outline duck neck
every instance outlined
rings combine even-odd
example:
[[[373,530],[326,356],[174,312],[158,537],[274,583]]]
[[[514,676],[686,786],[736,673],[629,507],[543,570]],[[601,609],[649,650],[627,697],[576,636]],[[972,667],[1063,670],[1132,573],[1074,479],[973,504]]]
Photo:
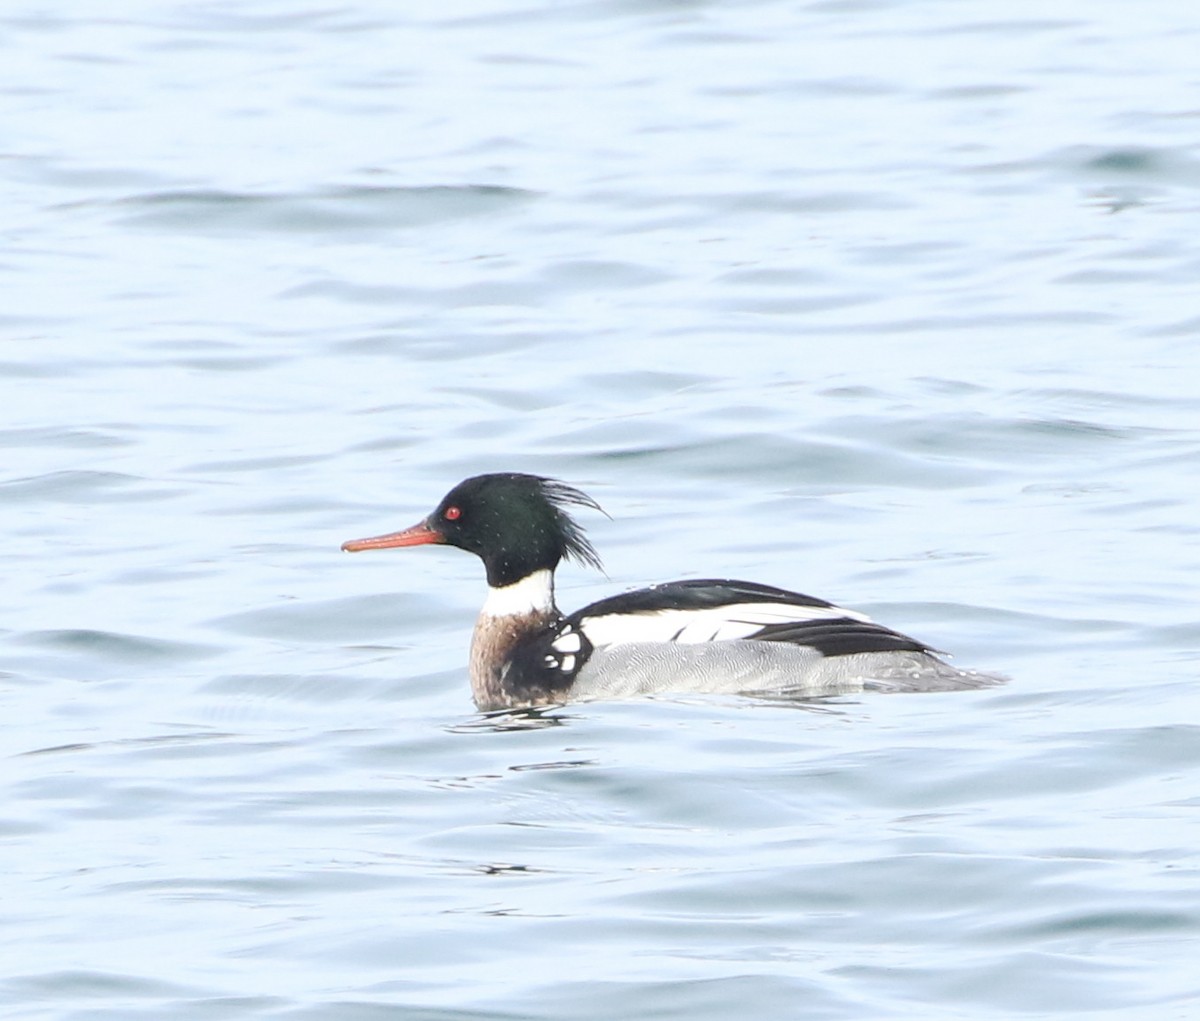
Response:
[[[554,577],[551,569],[540,569],[509,585],[489,587],[488,595],[475,626],[471,646],[470,673],[473,695],[477,706],[484,711],[513,706],[512,695],[504,690],[504,669],[517,645],[525,638],[559,617],[554,598]]]

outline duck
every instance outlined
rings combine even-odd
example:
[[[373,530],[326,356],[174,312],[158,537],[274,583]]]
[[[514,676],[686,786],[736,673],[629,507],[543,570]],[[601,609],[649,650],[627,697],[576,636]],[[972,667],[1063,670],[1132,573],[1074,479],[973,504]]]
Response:
[[[444,544],[475,554],[483,562],[488,590],[471,637],[469,675],[474,704],[481,712],[533,708],[571,702],[672,693],[742,694],[810,698],[866,691],[946,691],[976,689],[1004,682],[998,675],[954,668],[928,644],[822,599],[765,584],[727,579],[692,578],[656,584],[604,598],[566,615],[555,600],[555,572],[564,559],[602,571],[600,556],[571,512],[577,508],[605,512],[592,497],[563,481],[534,474],[503,472],[472,476],[455,485],[423,520],[403,530],[342,543],[345,552]]]

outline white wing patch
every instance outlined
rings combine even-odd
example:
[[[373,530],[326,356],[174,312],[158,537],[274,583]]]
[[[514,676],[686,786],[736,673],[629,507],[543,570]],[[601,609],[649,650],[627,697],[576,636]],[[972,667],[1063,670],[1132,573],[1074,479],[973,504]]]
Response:
[[[552,648],[561,653],[570,654],[581,652],[582,642],[579,633],[572,628],[564,629],[562,634],[555,638],[551,644]]]
[[[594,646],[598,647],[638,642],[672,642],[688,644],[746,638],[765,626],[807,621],[845,619],[869,622],[871,618],[861,613],[837,607],[804,606],[787,603],[747,602],[703,609],[666,609],[649,612],[611,614],[584,618],[581,622],[583,632]]]
[[[550,652],[544,656],[542,662],[546,668],[560,671],[567,675],[573,674],[580,654],[583,650],[583,640],[578,630],[569,623],[564,625],[562,631],[550,643]]]

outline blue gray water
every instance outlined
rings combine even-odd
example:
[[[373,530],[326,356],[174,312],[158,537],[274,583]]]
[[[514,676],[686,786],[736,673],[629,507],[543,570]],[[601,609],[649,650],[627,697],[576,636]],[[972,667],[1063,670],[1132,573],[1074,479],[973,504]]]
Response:
[[[43,4],[13,0],[0,12],[0,181],[4,182],[0,513],[7,546],[0,657],[0,1017],[25,1021],[727,1018],[1200,1018],[1200,513],[1200,108],[1195,85],[1200,21],[1179,3],[618,2],[304,5],[296,2]],[[478,562],[451,549],[343,556],[340,541],[413,523],[464,475],[500,468],[556,475],[588,489],[612,516],[587,518],[609,576],[565,569],[559,595],[567,608],[629,586],[691,575],[745,577],[837,599],[1013,680],[1002,689],[962,695],[864,696],[805,706],[698,696],[564,707],[534,717],[484,718],[472,712],[464,670],[468,633],[484,588]]]

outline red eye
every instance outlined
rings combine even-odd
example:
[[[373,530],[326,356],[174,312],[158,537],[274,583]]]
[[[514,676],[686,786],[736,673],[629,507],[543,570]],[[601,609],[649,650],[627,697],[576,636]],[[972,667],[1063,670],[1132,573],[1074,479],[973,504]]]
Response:
[[[456,506],[449,506],[444,513],[444,519],[452,521],[459,519],[462,513],[460,508]]]

